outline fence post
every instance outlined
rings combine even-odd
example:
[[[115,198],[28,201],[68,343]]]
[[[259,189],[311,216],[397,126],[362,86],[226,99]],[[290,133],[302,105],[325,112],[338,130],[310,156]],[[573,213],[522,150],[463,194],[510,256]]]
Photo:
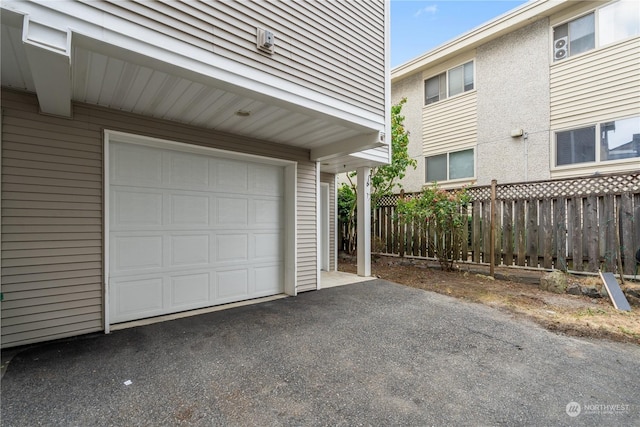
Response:
[[[495,227],[496,219],[496,192],[497,180],[493,179],[491,182],[491,196],[490,231],[490,252],[489,256],[490,262],[490,276],[494,277],[495,261],[495,253],[496,231],[496,225]]]

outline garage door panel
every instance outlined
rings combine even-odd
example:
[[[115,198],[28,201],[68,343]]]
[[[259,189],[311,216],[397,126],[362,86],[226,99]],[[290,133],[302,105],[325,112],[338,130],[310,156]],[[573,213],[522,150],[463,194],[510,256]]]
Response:
[[[253,210],[253,223],[261,227],[281,227],[283,209],[282,207],[282,199],[254,199],[252,204]]]
[[[128,270],[137,270],[163,267],[163,239],[162,235],[148,236],[142,236],[120,235],[114,234],[112,240],[112,249],[111,258],[113,261],[112,272],[117,273]]]
[[[116,189],[111,192],[112,207],[111,226],[117,228],[123,226],[148,227],[162,225],[163,197],[162,192],[147,190],[141,190],[137,191],[133,190]]]
[[[168,164],[166,180],[168,185],[172,188],[179,188],[192,190],[196,189],[205,191],[210,189],[210,184],[209,161],[207,157],[200,156],[192,154],[186,154],[174,152],[165,152],[164,155]]]
[[[169,222],[170,225],[205,227],[209,225],[209,207],[210,201],[208,195],[168,194],[167,198],[169,199],[171,216]]]
[[[217,293],[216,297],[221,302],[237,301],[249,297],[249,273],[247,268],[242,269],[222,271],[218,271],[216,275]]]
[[[170,277],[171,295],[171,304],[173,307],[192,308],[208,305],[211,300],[210,291],[210,273],[204,273],[202,274],[193,274],[174,276]]]
[[[227,197],[219,197],[217,200],[216,225],[223,226],[247,226],[249,223],[248,216],[249,206],[249,202],[247,198],[241,198],[237,197],[233,198]]]
[[[110,183],[117,185],[123,184],[125,185],[149,187],[157,187],[162,185],[162,152],[149,147],[121,144],[119,144],[110,150]]]
[[[163,277],[153,277],[129,280],[116,281],[111,288],[112,292],[111,299],[112,317],[121,321],[129,320],[143,316],[149,316],[161,314],[164,306],[163,297]]]
[[[232,160],[219,159],[210,161],[213,168],[213,172],[215,177],[213,190],[218,192],[229,193],[246,193],[249,188],[249,181],[248,174],[249,168],[246,163]]]
[[[283,274],[283,264],[279,263],[271,266],[255,267],[254,270],[254,288],[257,296],[270,295],[279,291],[284,279]]]
[[[281,258],[283,243],[282,233],[276,232],[271,233],[253,233],[253,240],[254,256],[252,260],[261,262],[268,261],[274,261],[281,260]]]
[[[246,262],[249,258],[249,246],[248,248],[249,240],[247,234],[218,234],[216,237],[216,261],[220,263],[239,262]]]
[[[110,322],[115,323],[281,293],[284,289],[284,167],[151,147],[124,149],[128,144],[115,142],[111,144],[110,169],[116,172],[117,179],[109,182],[110,205],[109,212],[109,270]],[[146,158],[142,172],[126,170],[135,167]]]
[[[209,234],[190,234],[188,235],[173,235],[169,236],[170,246],[170,258],[169,267],[209,265],[211,259],[210,254],[210,238]]]
[[[282,168],[268,165],[256,165],[250,169],[250,185],[249,192],[254,194],[265,195],[278,196],[281,194],[280,190],[283,186],[284,174]]]

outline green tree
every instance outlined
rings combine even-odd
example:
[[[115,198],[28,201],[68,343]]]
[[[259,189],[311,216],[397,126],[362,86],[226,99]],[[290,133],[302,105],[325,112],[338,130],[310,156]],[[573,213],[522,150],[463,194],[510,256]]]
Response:
[[[408,155],[409,133],[404,126],[405,118],[402,114],[402,109],[406,101],[405,97],[391,107],[391,160],[390,164],[372,168],[371,173],[371,209],[377,208],[379,202],[382,197],[392,194],[402,188],[400,180],[404,177],[408,167],[416,168],[417,162]],[[352,233],[344,237],[353,243],[352,249],[355,250],[356,205],[357,198],[356,171],[347,175],[349,183],[343,183],[343,187],[348,187],[351,191],[341,190],[338,195],[339,203],[350,207],[344,212],[350,212],[350,216],[345,222],[352,226]]]
[[[344,184],[338,189],[338,213],[339,223],[343,225],[341,238],[344,239],[347,253],[352,254],[354,253],[356,244],[356,226],[355,221],[356,199],[356,195],[353,188],[350,185]]]
[[[391,152],[392,156],[390,164],[373,168],[371,174],[371,206],[375,209],[382,197],[393,194],[395,190],[399,191],[402,187],[400,180],[404,178],[408,167],[416,168],[417,164],[416,160],[410,157],[408,153],[409,133],[404,126],[404,122],[405,118],[402,114],[402,109],[407,100],[403,97],[399,102],[391,107]]]
[[[402,98],[399,102],[391,107],[391,159],[390,164],[372,168],[371,173],[371,207],[376,208],[381,198],[391,194],[402,189],[402,185],[400,181],[404,178],[408,167],[416,168],[417,164],[416,160],[410,157],[408,153],[409,133],[404,126],[404,122],[405,118],[402,114],[402,109],[408,99]],[[357,191],[354,178],[357,176],[357,172],[348,173],[349,184],[355,193],[356,189]]]

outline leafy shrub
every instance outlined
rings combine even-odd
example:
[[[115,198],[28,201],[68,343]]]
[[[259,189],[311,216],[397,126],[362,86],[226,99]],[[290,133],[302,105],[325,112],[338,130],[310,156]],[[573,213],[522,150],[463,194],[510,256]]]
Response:
[[[462,239],[467,216],[466,206],[470,201],[470,197],[464,188],[454,191],[446,191],[435,185],[424,189],[420,196],[409,200],[398,200],[397,215],[400,222],[405,224],[413,222],[419,224],[425,230],[429,230],[428,243],[443,269],[447,271],[452,270],[454,262],[459,258]]]

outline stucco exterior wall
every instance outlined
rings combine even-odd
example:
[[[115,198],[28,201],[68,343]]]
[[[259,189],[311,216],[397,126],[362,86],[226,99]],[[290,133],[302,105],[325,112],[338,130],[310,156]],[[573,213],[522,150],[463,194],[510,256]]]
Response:
[[[422,129],[422,113],[424,101],[424,95],[423,90],[424,84],[420,73],[416,73],[392,85],[391,101],[393,105],[397,104],[404,96],[408,99],[402,109],[402,113],[405,117],[404,125],[409,132],[409,145],[408,150],[409,156],[417,161],[417,166],[415,170],[410,167],[406,170],[406,175],[402,182],[403,187],[406,192],[416,192],[421,191],[425,181],[425,162],[423,152]]]
[[[493,178],[501,182],[514,182],[550,179],[549,86],[549,23],[546,17],[526,27],[477,48],[476,65],[478,122],[477,175],[479,185],[489,184]],[[529,137],[510,137],[511,130],[521,128]]]

